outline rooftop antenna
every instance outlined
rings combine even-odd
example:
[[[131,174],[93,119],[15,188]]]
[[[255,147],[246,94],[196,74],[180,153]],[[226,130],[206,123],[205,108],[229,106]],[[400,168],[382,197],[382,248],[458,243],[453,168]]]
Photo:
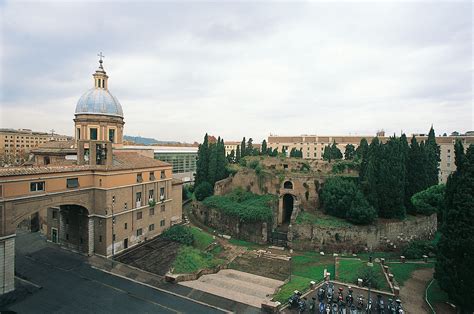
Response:
[[[50,132],[51,132],[51,136],[55,136],[54,135],[55,130],[53,129],[51,129]]]

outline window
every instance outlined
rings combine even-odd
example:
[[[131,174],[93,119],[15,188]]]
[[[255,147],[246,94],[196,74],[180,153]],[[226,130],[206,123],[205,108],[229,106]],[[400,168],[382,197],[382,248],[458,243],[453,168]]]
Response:
[[[140,207],[141,205],[141,192],[137,192],[136,195],[136,207]]]
[[[117,240],[116,239],[116,234],[113,234],[113,241]]]
[[[49,156],[45,156],[44,159],[44,165],[46,165],[50,164],[50,157]]]
[[[161,220],[160,223],[161,228],[162,227],[165,226],[165,220]]]
[[[160,189],[160,200],[164,200],[165,198],[165,189],[166,188],[162,187]]]
[[[152,216],[154,215],[154,208],[150,208],[149,211],[149,215]]]
[[[67,179],[67,188],[75,188],[79,187],[79,185],[78,178],[69,178],[71,179]]]
[[[154,229],[154,224],[150,224],[148,229],[149,231],[153,231]]]
[[[115,129],[109,129],[109,141],[113,143],[115,142]]]
[[[99,236],[99,242],[102,242],[102,236]]]
[[[137,236],[141,236],[142,234],[142,228],[141,228],[137,230],[136,233]]]
[[[148,180],[153,181],[155,180],[155,177],[154,172],[150,172],[149,175],[150,179]]]
[[[90,140],[97,140],[98,136],[96,135],[98,135],[97,128],[90,128]]]
[[[143,182],[142,174],[140,173],[138,174],[137,175],[137,183]]]
[[[52,217],[53,219],[57,219],[57,212],[58,211],[54,210],[52,212]]]
[[[286,181],[284,184],[284,188],[287,189],[293,189],[293,185],[291,181]]]
[[[66,234],[66,240],[69,240],[69,234]]]
[[[447,165],[448,169],[450,167],[450,163],[448,161]]]
[[[80,128],[77,128],[77,139],[80,140],[81,138],[81,132]]]
[[[43,181],[39,181],[41,182],[31,182],[30,185],[30,190],[31,192],[44,191],[45,189],[45,182]]]
[[[137,213],[137,220],[143,219],[142,218],[142,212],[140,211],[138,212]]]
[[[161,171],[160,176],[161,179],[165,179],[166,178],[165,171]]]
[[[165,208],[166,210],[165,206],[166,205],[161,205],[161,212],[165,212]]]
[[[125,201],[124,206],[125,211],[127,208],[127,203]]]
[[[124,229],[127,230],[128,228],[128,223],[124,223]]]
[[[154,190],[149,190],[149,200],[153,200],[154,198]]]

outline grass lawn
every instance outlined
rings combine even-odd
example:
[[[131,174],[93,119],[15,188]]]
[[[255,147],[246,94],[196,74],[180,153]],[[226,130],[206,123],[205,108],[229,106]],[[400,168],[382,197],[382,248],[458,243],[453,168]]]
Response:
[[[395,279],[401,287],[403,285],[405,281],[411,277],[413,271],[424,268],[430,268],[434,267],[434,263],[422,263],[418,264],[406,263],[387,263],[391,272],[393,273]]]
[[[357,259],[352,259],[348,260],[339,260],[338,276],[337,280],[344,282],[353,284],[357,284],[357,279],[361,277],[361,273],[368,270],[372,268],[375,276],[372,282],[372,287],[378,289],[385,291],[390,291],[390,288],[384,276],[382,269],[378,263],[374,263],[374,267],[367,266],[367,261],[361,261]]]
[[[324,269],[331,273],[331,278],[334,279],[334,274],[335,270],[334,263],[334,258],[330,256],[322,256],[314,252],[305,252],[300,254],[297,253],[292,256],[292,274],[291,281],[282,286],[280,290],[274,295],[274,300],[284,303],[288,301],[288,298],[292,295],[294,290],[304,291],[308,289],[310,281],[318,282],[323,280],[323,275]]]
[[[193,246],[198,249],[203,250],[207,248],[210,244],[214,242],[213,236],[196,227],[193,226],[189,228],[194,237],[194,241]]]
[[[330,256],[322,256],[318,253],[312,252],[306,252],[301,255],[294,255],[292,258],[292,274],[297,276],[304,277],[308,278],[310,281],[313,280],[317,282],[323,280],[324,269],[331,273],[331,279],[334,279],[335,268],[334,263],[334,258]]]
[[[427,293],[427,297],[432,306],[437,303],[444,303],[449,302],[449,299],[447,293],[442,290],[439,286],[437,280],[434,280],[430,287],[428,288]]]
[[[178,254],[173,264],[174,269],[172,273],[191,273],[199,270],[205,268],[212,268],[224,262],[223,260],[215,258],[211,253],[206,253],[192,247],[188,246],[182,246],[179,250]]]
[[[293,294],[294,290],[297,290],[303,292],[308,289],[309,289],[309,284],[311,280],[305,277],[296,276],[292,276],[291,281],[283,285],[278,292],[274,295],[273,300],[281,302],[282,304],[286,303],[291,295]]]
[[[349,222],[343,219],[328,215],[326,215],[320,212],[313,213],[305,212],[301,212],[296,219],[296,224],[309,224],[318,225],[324,227],[348,228],[354,225]]]

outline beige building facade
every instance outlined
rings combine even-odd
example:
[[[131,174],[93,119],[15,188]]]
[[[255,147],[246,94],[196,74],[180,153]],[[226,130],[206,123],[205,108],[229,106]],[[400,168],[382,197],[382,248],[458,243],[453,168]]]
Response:
[[[0,166],[9,165],[18,165],[28,160],[29,154],[32,149],[50,141],[61,142],[72,140],[72,137],[68,136],[51,133],[41,132],[35,132],[29,129],[0,129]]]
[[[303,159],[323,159],[324,146],[331,145],[334,141],[344,155],[346,144],[352,144],[356,148],[358,147],[362,138],[366,138],[369,143],[374,136],[322,136],[312,135],[290,136],[280,136],[272,135],[268,137],[268,146],[273,149],[277,148],[279,152],[286,150],[288,155],[292,148],[303,151]],[[459,136],[444,136],[436,137],[436,140],[440,147],[441,155],[439,178],[440,183],[445,183],[449,175],[456,170],[454,162],[454,143],[458,138],[462,141],[466,149],[470,144],[474,144],[474,135],[461,135]],[[383,132],[379,132],[376,134],[383,143],[389,139]],[[420,136],[416,135],[418,142],[427,140],[427,136]],[[409,142],[411,137],[408,137]]]
[[[75,114],[75,138],[69,141],[47,142],[32,150],[32,159],[21,167],[0,167],[0,294],[14,290],[15,232],[27,219],[30,229],[44,233],[48,241],[83,254],[111,257],[125,250],[155,237],[171,226],[182,221],[182,181],[172,178],[172,165],[141,153],[122,150],[124,119],[121,104],[108,90],[108,79],[100,59],[100,65],[94,76],[94,87],[83,95],[77,103]]]

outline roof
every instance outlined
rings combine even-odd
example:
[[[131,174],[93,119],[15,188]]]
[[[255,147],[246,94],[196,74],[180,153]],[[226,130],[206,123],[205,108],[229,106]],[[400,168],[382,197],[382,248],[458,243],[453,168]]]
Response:
[[[82,95],[78,102],[76,106],[75,114],[98,114],[105,115],[118,116],[123,118],[123,112],[122,107],[117,98],[112,95],[107,89],[99,88],[92,88]]]
[[[155,154],[156,153],[197,153],[199,147],[191,146],[152,146],[126,145],[128,146],[123,146],[123,149],[130,150],[153,150]],[[113,151],[117,152],[121,149],[116,149]]]
[[[113,166],[87,165],[62,165],[23,167],[10,167],[0,168],[0,177],[9,176],[54,173],[68,172],[85,171],[105,171],[128,170],[134,170],[146,168],[167,167],[172,168],[171,164],[151,158],[146,157],[134,152],[114,152],[113,157]]]
[[[50,141],[40,145],[37,147],[31,150],[32,153],[52,153],[50,154],[76,153],[77,151],[75,147],[75,141],[73,140],[69,140],[67,141]]]

